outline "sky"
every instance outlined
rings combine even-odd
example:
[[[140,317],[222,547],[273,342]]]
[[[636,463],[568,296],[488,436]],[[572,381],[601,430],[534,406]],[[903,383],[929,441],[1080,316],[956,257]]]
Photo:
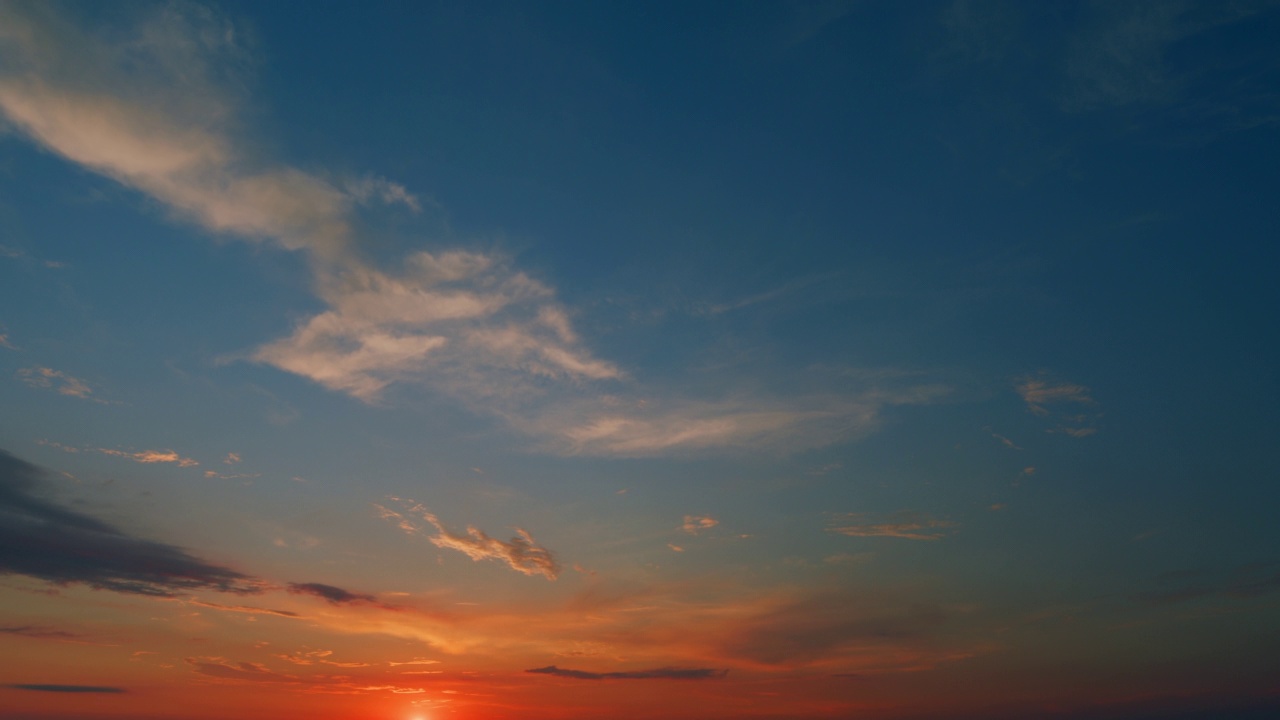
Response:
[[[1264,718],[1280,711],[1280,468],[1274,435],[1280,424],[1280,202],[1280,4],[1273,2],[480,2],[0,2],[0,717],[8,719],[618,720],[1080,718]]]

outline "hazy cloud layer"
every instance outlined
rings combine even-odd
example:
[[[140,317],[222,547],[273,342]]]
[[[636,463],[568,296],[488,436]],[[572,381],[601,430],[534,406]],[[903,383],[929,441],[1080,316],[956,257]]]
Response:
[[[106,523],[42,499],[37,494],[43,473],[40,469],[0,449],[0,574],[20,574],[59,584],[82,583],[95,588],[145,595],[169,597],[181,592],[204,589],[244,594],[262,592],[262,583],[247,575],[198,559],[180,548],[131,536]]]
[[[99,686],[56,684],[11,684],[3,687],[20,690],[55,693],[85,693],[108,694],[117,694],[127,692],[124,688],[108,686]]]
[[[1280,592],[1280,562],[1252,564],[1220,569],[1176,572],[1164,574],[1156,578],[1156,588],[1141,593],[1136,597],[1140,602],[1152,606],[1172,604],[1213,597],[1242,599]]]
[[[906,603],[872,603],[866,598],[838,592],[829,592],[780,602],[722,626],[721,647],[727,655],[769,665],[802,664],[852,653],[869,656],[870,666],[889,670],[902,669],[918,662],[947,616],[937,607]],[[927,653],[940,656],[946,653]]]
[[[637,679],[657,679],[698,680],[724,678],[728,673],[728,669],[663,667],[648,670],[600,673],[569,669],[563,669],[553,665],[544,667],[526,670],[529,673],[544,674],[586,680]]]
[[[406,509],[406,513],[401,513],[379,505],[374,505],[383,518],[395,522],[405,533],[426,535],[429,541],[438,547],[459,551],[474,560],[497,560],[525,575],[541,575],[550,580],[556,580],[561,568],[550,550],[537,545],[531,534],[521,528],[516,528],[516,536],[505,542],[492,537],[475,527],[469,525],[465,535],[451,532],[423,505],[398,498],[392,498]],[[426,527],[417,522],[418,517],[436,531],[431,535]]]
[[[942,538],[956,525],[952,522],[936,519],[926,514],[904,511],[878,519],[868,519],[867,514],[857,513],[844,514],[827,531],[853,537],[887,537],[920,540],[934,540]]]
[[[0,626],[0,634],[47,640],[68,641],[74,641],[83,637],[78,634],[46,627],[26,625],[13,625],[11,626]]]
[[[242,662],[232,665],[219,658],[186,658],[186,662],[194,668],[195,672],[212,677],[224,679],[255,682],[280,683],[293,683],[302,682],[298,677],[277,673],[258,663]]]

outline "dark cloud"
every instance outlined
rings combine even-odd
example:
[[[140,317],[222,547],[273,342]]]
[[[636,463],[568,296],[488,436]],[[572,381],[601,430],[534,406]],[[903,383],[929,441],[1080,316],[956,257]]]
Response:
[[[1137,599],[1142,603],[1152,606],[1172,604],[1208,597],[1249,598],[1280,591],[1280,562],[1269,562],[1244,565],[1218,570],[1198,570],[1166,573],[1156,578],[1157,588],[1138,594]]]
[[[525,671],[529,673],[545,674],[587,680],[622,679],[664,679],[697,680],[723,678],[727,673],[728,669],[696,668],[682,668],[666,667],[639,671],[599,673],[569,669],[562,669],[553,665]]]
[[[4,634],[41,639],[70,641],[71,640],[80,640],[83,636],[75,633],[38,626],[24,625],[20,626],[0,626],[0,634]]]
[[[176,547],[131,536],[109,524],[40,498],[37,491],[45,473],[40,469],[0,449],[0,574],[20,574],[59,584],[83,583],[95,588],[150,596],[169,597],[179,592],[206,589],[242,594],[259,593],[264,588],[258,580],[228,568],[206,562]]]
[[[368,594],[354,593],[345,589],[320,583],[289,583],[287,588],[289,593],[311,595],[325,600],[336,605],[356,603],[377,603],[376,597]]]
[[[63,693],[89,693],[116,694],[127,692],[123,688],[107,686],[68,685],[60,684],[13,684],[4,686],[13,689],[44,692]]]

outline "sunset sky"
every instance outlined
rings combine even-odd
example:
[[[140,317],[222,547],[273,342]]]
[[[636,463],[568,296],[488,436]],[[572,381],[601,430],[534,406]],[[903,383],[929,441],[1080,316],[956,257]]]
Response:
[[[0,717],[9,720],[646,720],[982,718],[1265,718],[1280,709],[1280,53],[1280,2],[867,2],[0,2]]]

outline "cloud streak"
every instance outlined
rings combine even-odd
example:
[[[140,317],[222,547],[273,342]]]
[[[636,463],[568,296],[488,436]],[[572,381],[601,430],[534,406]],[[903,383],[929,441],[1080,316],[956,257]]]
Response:
[[[98,519],[61,507],[37,496],[36,491],[44,474],[40,469],[0,449],[0,574],[20,574],[62,585],[76,583],[116,592],[165,597],[195,590],[211,590],[241,594],[262,593],[262,582],[224,566],[208,563],[174,546],[134,537]]]
[[[663,667],[648,670],[600,673],[569,669],[563,669],[553,665],[544,667],[526,670],[527,673],[543,674],[585,680],[669,679],[674,680],[702,680],[723,678],[728,674],[728,669]]]
[[[426,528],[414,521],[419,517],[435,530],[435,534],[428,537],[429,541],[438,547],[458,551],[476,561],[495,560],[504,563],[517,572],[530,576],[541,575],[549,580],[555,580],[559,575],[561,569],[552,552],[538,545],[529,532],[521,528],[515,528],[517,534],[508,541],[503,541],[493,537],[473,526],[468,525],[465,534],[455,533],[449,530],[424,505],[397,498],[392,498],[402,504],[414,518],[379,505],[375,505],[382,518],[396,523],[399,528],[409,534],[428,534]]]
[[[103,694],[118,694],[126,692],[124,688],[109,686],[99,686],[56,684],[11,684],[3,686],[12,689],[52,693],[80,693]]]
[[[900,512],[878,520],[867,521],[865,513],[850,513],[845,515],[833,526],[828,528],[828,532],[854,537],[885,537],[918,540],[936,540],[945,537],[950,528],[956,526],[953,522],[936,519],[926,514],[911,512]]]
[[[334,605],[340,605],[358,603],[377,603],[377,599],[372,595],[356,593],[337,587],[320,583],[289,583],[286,590],[290,593],[314,596],[324,600]]]
[[[147,450],[136,452],[129,452],[104,448],[96,448],[97,452],[112,456],[125,458],[143,464],[172,463],[182,467],[194,467],[200,464],[193,459],[181,456],[173,450]]]
[[[18,369],[16,376],[26,384],[34,388],[49,389],[66,396],[92,400],[96,402],[105,402],[93,396],[94,392],[92,387],[85,381],[61,371],[46,367],[37,367]],[[1,335],[0,340],[5,338]],[[7,342],[3,343],[8,347]]]

